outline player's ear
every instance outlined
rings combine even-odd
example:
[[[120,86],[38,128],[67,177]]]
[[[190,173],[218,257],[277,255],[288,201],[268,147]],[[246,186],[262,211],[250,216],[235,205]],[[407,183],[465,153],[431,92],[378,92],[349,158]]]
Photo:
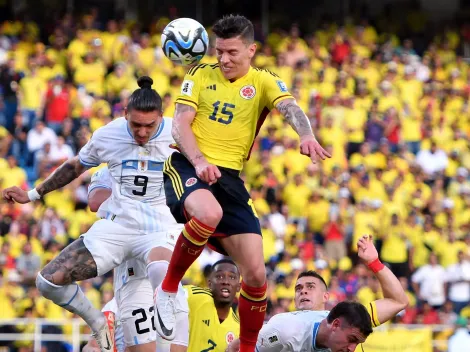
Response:
[[[251,59],[255,55],[257,47],[257,44],[255,43],[251,43],[253,44],[250,44],[248,49],[249,51],[249,58]]]
[[[337,319],[334,319],[332,323],[331,322],[332,330],[340,329],[341,327],[341,320],[339,318],[335,318]]]
[[[325,303],[327,303],[329,299],[329,295],[330,295],[328,291],[326,291],[323,295],[323,303],[327,304]]]
[[[128,111],[126,106],[124,109],[124,115],[126,120],[128,120]]]
[[[241,288],[241,282],[240,280],[236,286],[236,290],[238,290],[235,292],[240,292]]]

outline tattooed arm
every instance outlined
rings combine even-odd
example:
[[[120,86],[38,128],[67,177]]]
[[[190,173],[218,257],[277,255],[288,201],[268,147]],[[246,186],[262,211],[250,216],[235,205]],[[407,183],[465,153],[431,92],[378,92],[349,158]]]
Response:
[[[46,180],[36,187],[36,190],[41,197],[50,192],[63,187],[75,179],[84,172],[87,168],[80,163],[78,155],[65,162],[50,175]],[[8,188],[3,191],[3,195],[6,200],[10,202],[17,202],[23,204],[28,203],[30,199],[27,192],[16,186]]]
[[[205,159],[198,147],[196,139],[192,130],[191,125],[196,115],[196,110],[191,106],[177,103],[172,127],[172,135],[182,154],[190,161],[193,166],[195,166],[200,162],[205,160]]]
[[[208,163],[208,162],[198,147],[196,139],[192,130],[191,125],[196,115],[196,110],[189,105],[177,103],[172,128],[172,135],[181,152],[190,162],[195,168],[197,176],[202,180],[210,184],[210,185],[216,182],[221,175],[220,172],[216,166]]]
[[[303,111],[297,104],[295,99],[286,99],[278,103],[276,107],[279,112],[285,117],[287,121],[291,126],[298,134],[301,138],[305,136],[314,136],[310,123],[309,119]]]
[[[328,157],[331,158],[330,153],[323,149],[316,139],[314,135],[308,118],[303,111],[297,104],[294,98],[290,99],[286,99],[277,104],[276,107],[279,111],[286,119],[291,126],[298,134],[300,138],[300,152],[304,155],[309,156],[314,164],[317,160],[317,156],[323,160]]]
[[[58,168],[44,181],[36,188],[41,197],[50,192],[61,188],[73,181],[85,171],[88,169],[88,168],[81,164],[77,155],[75,157],[66,161]]]

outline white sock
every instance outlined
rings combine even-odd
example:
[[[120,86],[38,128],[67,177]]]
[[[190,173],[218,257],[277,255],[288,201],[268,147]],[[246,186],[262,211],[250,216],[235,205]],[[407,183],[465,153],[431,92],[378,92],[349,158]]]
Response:
[[[159,260],[161,261],[154,261],[148,264],[147,267],[147,272],[149,280],[152,286],[154,291],[160,285],[164,278],[167,272],[169,264],[169,262],[164,260]]]
[[[71,312],[80,316],[90,327],[95,332],[97,331],[106,323],[106,319],[103,313],[95,308],[85,296],[83,292],[78,285],[79,284],[74,283],[62,286],[56,285],[47,280],[39,273],[36,279],[36,286],[44,297],[52,301],[56,304]]]

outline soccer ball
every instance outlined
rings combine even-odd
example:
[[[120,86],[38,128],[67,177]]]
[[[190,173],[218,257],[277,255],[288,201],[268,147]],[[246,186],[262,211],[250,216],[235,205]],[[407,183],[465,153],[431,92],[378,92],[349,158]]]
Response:
[[[204,27],[198,22],[190,18],[179,18],[171,22],[166,26],[161,35],[161,43],[164,55],[176,64],[181,65],[191,65],[201,60],[207,51],[209,43],[208,35]]]

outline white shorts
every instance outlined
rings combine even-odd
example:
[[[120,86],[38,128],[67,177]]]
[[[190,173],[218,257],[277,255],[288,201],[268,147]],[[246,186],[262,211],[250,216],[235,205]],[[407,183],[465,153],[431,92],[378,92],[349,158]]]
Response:
[[[125,227],[110,220],[102,219],[93,224],[91,228],[82,236],[86,247],[90,252],[97,266],[97,272],[98,276],[102,276],[128,259],[137,258],[146,263],[148,255],[151,249],[157,247],[163,247],[173,251],[179,232],[176,230],[170,230],[166,232],[160,232],[145,234],[139,232],[135,232],[131,229]]]
[[[156,332],[154,324],[153,309],[154,311],[153,292],[151,284],[147,279],[136,279],[129,281],[116,292],[116,298],[120,313],[120,320],[124,338],[124,342],[126,346],[132,346],[144,344],[152,342],[156,340]]]
[[[155,328],[153,290],[150,283],[147,278],[143,278],[129,281],[120,288],[116,293],[116,298],[120,314],[120,320],[122,329],[124,336],[124,342],[127,347],[149,343],[155,341],[158,335]],[[170,343],[186,346],[188,346],[189,338],[189,330],[188,313],[189,309],[186,296],[180,284],[177,296],[176,307],[177,311],[176,318],[177,329],[175,339]]]

